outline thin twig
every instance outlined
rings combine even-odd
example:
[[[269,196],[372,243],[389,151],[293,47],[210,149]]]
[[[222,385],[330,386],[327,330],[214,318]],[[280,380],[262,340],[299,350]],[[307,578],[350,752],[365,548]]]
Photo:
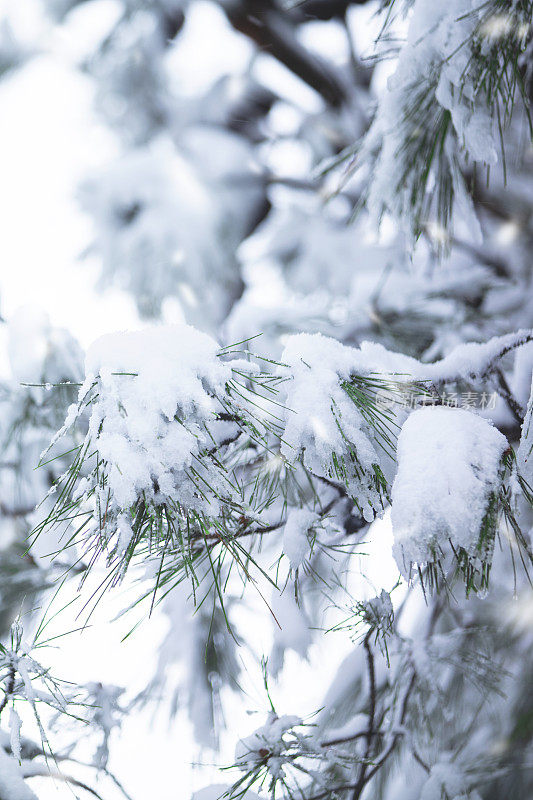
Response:
[[[525,415],[525,411],[521,406],[514,396],[510,388],[506,378],[501,369],[495,369],[495,376],[497,383],[497,390],[500,395],[506,402],[517,423],[522,424]]]
[[[25,774],[23,768],[23,777],[27,779],[34,777],[48,777],[58,779],[71,785],[79,787],[95,797],[99,800],[103,800],[102,796],[94,789],[80,780],[69,775],[63,773],[58,770],[52,770],[45,765],[39,766],[32,764]]]
[[[0,705],[0,715],[6,707],[10,697],[12,696],[14,690],[15,678],[15,669],[12,663],[10,663],[8,678],[6,686],[4,690],[4,697]]]
[[[366,747],[357,782],[352,795],[352,800],[358,800],[366,783],[365,778],[372,749],[373,743],[373,731],[375,718],[376,704],[376,687],[374,658],[370,642],[370,638],[372,634],[372,629],[369,629],[363,641],[363,645],[366,651],[367,663],[369,682],[369,714],[368,729],[366,735]]]

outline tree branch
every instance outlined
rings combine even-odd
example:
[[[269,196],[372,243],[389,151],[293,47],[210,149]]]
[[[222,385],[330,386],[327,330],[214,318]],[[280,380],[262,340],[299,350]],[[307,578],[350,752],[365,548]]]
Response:
[[[0,705],[0,716],[5,709],[14,690],[15,678],[15,669],[13,665],[14,664],[10,664],[8,678],[6,686],[4,690],[4,697]]]
[[[218,1],[232,26],[252,40],[265,52],[273,56],[308,85],[320,94],[327,104],[337,108],[346,101],[346,91],[338,76],[329,65],[307,51],[296,38],[294,26],[288,13],[281,13],[270,0],[232,0],[228,2]]]
[[[497,390],[500,395],[506,402],[517,423],[521,425],[525,415],[525,411],[515,398],[501,369],[497,369],[494,374],[497,382]]]
[[[358,800],[365,785],[365,778],[372,749],[373,743],[373,731],[375,718],[376,704],[376,691],[375,668],[373,653],[370,644],[370,638],[373,630],[370,628],[363,641],[363,645],[366,651],[369,682],[369,712],[368,729],[366,735],[366,747],[363,760],[361,764],[358,780],[355,786],[352,796],[352,800]]]

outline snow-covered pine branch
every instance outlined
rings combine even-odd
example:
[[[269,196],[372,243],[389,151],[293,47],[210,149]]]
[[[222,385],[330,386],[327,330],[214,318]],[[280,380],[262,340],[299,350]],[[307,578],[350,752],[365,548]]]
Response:
[[[55,528],[70,545],[72,520],[76,520],[74,539],[81,547],[87,565],[103,551],[114,583],[122,579],[131,561],[157,563],[155,587],[172,585],[189,576],[197,587],[197,564],[207,562],[217,583],[227,558],[248,578],[256,538],[285,529],[283,541],[293,568],[299,567],[312,547],[308,532],[335,513],[340,502],[349,496],[367,523],[381,515],[392,499],[395,552],[400,571],[409,576],[413,567],[433,566],[433,582],[447,574],[442,565],[453,555],[464,576],[468,590],[477,584],[486,587],[498,521],[513,462],[503,456],[510,451],[506,438],[488,421],[471,411],[444,407],[435,385],[480,379],[496,369],[500,358],[532,337],[524,331],[480,345],[461,345],[440,362],[425,364],[368,342],[355,349],[323,336],[298,335],[288,341],[278,366],[217,345],[210,337],[190,327],[179,326],[106,336],[91,347],[86,358],[86,379],[61,431],[79,430],[74,460],[54,487],[55,504],[35,533]],[[287,514],[287,506],[307,514],[301,541],[296,542],[294,510]],[[516,525],[517,542],[529,558],[529,550]],[[322,501],[319,486],[329,487],[331,500]],[[512,503],[505,501],[505,510],[512,515]]]
[[[532,2],[456,0],[448,3],[419,0],[409,2],[389,1],[389,18],[409,9],[407,37],[399,52],[396,68],[380,101],[376,117],[365,138],[357,158],[366,168],[370,159],[373,171],[366,200],[370,212],[379,220],[386,211],[401,220],[416,238],[425,231],[443,244],[449,230],[459,218],[468,215],[475,227],[475,215],[466,184],[477,164],[488,169],[498,163],[498,152],[506,168],[502,129],[508,124],[516,104],[529,117],[529,100],[526,89],[526,53],[531,38]]]
[[[146,773],[150,794],[187,793],[188,762],[212,763],[187,740],[213,752],[240,740],[232,767],[195,799],[286,800],[443,800],[532,797],[530,688],[532,679],[530,565],[533,496],[531,466],[532,280],[531,0],[230,0],[115,0],[111,3],[37,1],[0,10],[0,104],[8,137],[3,175],[7,204],[0,256],[10,270],[0,285],[7,354],[0,389],[0,724],[0,800],[35,800],[46,776],[81,795],[131,798],[114,772],[114,744],[127,717],[150,715],[149,735],[157,731],[154,706],[165,706],[188,734],[174,746],[166,775],[137,743],[124,778],[136,799],[135,778]],[[59,618],[53,652],[36,647],[31,633],[52,592],[54,603],[66,594],[66,614],[104,615],[127,625],[144,667],[153,655],[154,668],[133,691],[95,674],[68,686],[53,677],[69,647]],[[13,287],[22,281],[22,297],[48,301],[52,315],[71,321],[84,341],[117,325],[138,326],[137,316],[181,325],[106,337],[88,350],[85,373],[76,341],[33,309],[13,315]],[[77,253],[83,253],[107,295],[100,310],[75,278]],[[86,667],[115,668],[97,643]],[[73,210],[74,181],[94,230]],[[145,645],[160,624],[168,626],[158,646]],[[253,682],[266,651],[263,694]],[[144,613],[156,620],[128,627]],[[57,688],[69,702],[49,702]],[[198,766],[198,786],[211,768]],[[19,637],[23,619],[29,645]]]

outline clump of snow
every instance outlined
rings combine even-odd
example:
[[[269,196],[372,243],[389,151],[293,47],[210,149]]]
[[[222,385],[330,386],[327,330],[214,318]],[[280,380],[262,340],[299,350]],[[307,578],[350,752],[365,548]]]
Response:
[[[481,235],[466,194],[461,191],[461,181],[454,163],[456,150],[464,150],[471,159],[490,165],[497,162],[497,138],[483,83],[478,81],[479,59],[474,50],[474,43],[479,44],[478,26],[486,13],[485,4],[469,0],[450,0],[444,4],[432,0],[415,0],[412,5],[406,41],[400,51],[395,72],[389,79],[374,122],[365,139],[364,156],[379,152],[372,176],[368,204],[369,210],[379,218],[384,208],[409,219],[413,194],[424,191],[415,185],[416,175],[408,161],[417,145],[422,127],[428,131],[432,124],[438,137],[448,111],[456,141],[452,145],[449,132],[443,142],[442,157],[446,159],[464,212],[470,211],[474,229]],[[489,44],[483,43],[481,49],[483,55],[487,56]]]
[[[361,713],[357,713],[344,724],[336,728],[328,729],[327,734],[326,742],[353,738],[358,735],[367,731],[369,724],[369,719],[367,714]]]
[[[367,341],[363,341],[358,349],[344,348],[352,351],[354,361],[360,374],[379,373],[397,376],[405,380],[430,381],[437,383],[474,380],[482,377],[491,371],[503,356],[512,351],[524,352],[533,338],[533,329],[521,329],[520,330],[492,338],[486,342],[468,342],[457,345],[444,357],[432,363],[424,363],[414,358],[395,351],[388,350],[381,344]]]
[[[460,767],[456,762],[452,762],[447,753],[441,754],[441,760],[432,766],[429,776],[423,786],[420,795],[420,800],[440,800],[444,796],[454,800],[469,797],[473,800],[475,799],[473,794],[467,795],[465,789],[467,782],[465,777]],[[475,795],[479,796],[476,791]]]
[[[533,490],[533,377],[531,383],[531,392],[522,426],[521,437],[517,455],[518,468],[522,477]]]
[[[36,796],[24,780],[22,769],[17,763],[15,759],[11,756],[0,746],[0,797],[12,800],[37,800]]]
[[[509,384],[514,396],[522,406],[526,406],[530,396],[533,371],[533,341],[526,344],[517,350],[515,355],[512,375],[510,377]]]
[[[291,509],[288,515],[284,530],[282,548],[284,553],[289,559],[292,570],[298,569],[305,561],[309,556],[312,545],[312,539],[310,542],[309,533],[313,526],[320,520],[317,514],[306,509]]]
[[[470,557],[484,559],[491,555],[486,551],[487,543],[480,549],[480,532],[492,496],[499,488],[502,455],[508,446],[506,438],[487,421],[467,411],[443,406],[418,409],[405,422],[398,440],[398,471],[392,489],[392,522],[394,538],[393,552],[399,568],[404,575],[409,576],[411,565],[434,562],[444,552],[448,551],[450,543],[456,552],[462,550]]]
[[[20,735],[22,722],[18,713],[14,708],[10,708],[9,720],[10,736],[10,742],[11,750],[15,759],[20,763],[21,757],[21,737]]]
[[[533,338],[533,331],[525,329],[492,338],[485,343],[469,342],[457,346],[444,358],[432,364],[420,365],[415,374],[421,379],[428,379],[438,382],[474,379],[481,377],[489,372],[500,358],[508,352],[528,344]]]
[[[212,443],[206,428],[213,420],[217,407],[215,396],[222,391],[231,373],[229,366],[217,358],[218,346],[213,339],[191,327],[183,325],[155,327],[136,332],[126,332],[102,337],[89,348],[86,360],[86,379],[81,396],[93,385],[98,388],[93,395],[87,439],[97,447],[100,458],[106,463],[108,478],[105,494],[109,490],[112,507],[119,513],[127,509],[142,495],[148,500],[156,503],[165,497],[187,508],[217,513],[215,498],[203,499],[198,495],[188,472],[201,450]],[[215,488],[221,484],[214,473]],[[127,538],[127,527],[122,533]]]
[[[359,606],[365,622],[374,628],[381,628],[386,631],[393,617],[393,608],[390,594],[383,588],[380,594],[366,601],[362,601]]]
[[[288,734],[292,734],[292,729],[303,724],[299,717],[292,715],[284,715],[279,717],[273,712],[268,715],[266,723],[255,731],[249,736],[238,741],[235,754],[236,765],[246,772],[264,762],[273,776],[278,778],[283,776],[282,768],[286,760],[286,753],[292,742],[293,736],[287,739],[285,738]]]
[[[286,421],[281,450],[284,456],[292,462],[301,457],[305,466],[318,476],[340,478],[334,462],[343,464],[350,493],[358,503],[366,519],[371,521],[381,506],[381,497],[373,479],[376,466],[381,467],[383,456],[375,439],[375,431],[350,398],[342,385],[356,376],[366,376],[381,369],[383,360],[387,360],[387,350],[378,346],[360,350],[348,347],[333,339],[317,334],[300,334],[289,338],[281,358],[290,379],[287,384]]]

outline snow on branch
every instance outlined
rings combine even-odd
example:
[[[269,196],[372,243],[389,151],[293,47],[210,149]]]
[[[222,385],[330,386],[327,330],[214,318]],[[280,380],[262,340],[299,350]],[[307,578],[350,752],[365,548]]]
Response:
[[[336,503],[351,498],[359,515],[369,523],[389,505],[397,467],[397,437],[402,427],[399,468],[392,500],[393,518],[402,547],[396,551],[405,574],[412,563],[437,564],[449,543],[464,568],[468,588],[481,563],[482,585],[488,580],[503,452],[509,450],[504,436],[474,413],[441,408],[419,411],[409,418],[412,407],[438,402],[437,384],[480,381],[497,368],[501,357],[532,339],[531,331],[521,331],[486,342],[461,345],[440,361],[428,365],[368,341],[353,349],[325,336],[301,334],[288,338],[281,363],[259,359],[236,346],[222,350],[212,338],[188,326],[160,327],[103,337],[90,348],[86,360],[86,379],[60,433],[69,429],[77,442],[73,463],[53,487],[54,507],[34,531],[38,534],[48,527],[59,527],[66,545],[77,544],[88,566],[103,552],[111,569],[110,584],[120,581],[133,560],[153,562],[157,589],[191,577],[194,591],[201,576],[212,575],[218,588],[226,557],[249,579],[249,563],[256,536],[285,529],[283,548],[295,571],[307,560],[316,537]],[[322,504],[316,486],[329,486],[333,499]],[[512,502],[506,494],[505,511],[512,521]],[[410,407],[403,401],[407,393],[416,400]],[[515,469],[513,456],[509,456],[508,471]],[[301,476],[311,491],[299,485]],[[204,561],[210,569],[196,569]]]
[[[440,230],[447,230],[452,218],[454,202],[458,201],[460,213],[475,219],[462,172],[466,161],[478,162],[488,167],[498,161],[502,129],[509,120],[517,98],[528,110],[528,102],[524,88],[521,60],[531,36],[532,2],[510,3],[499,0],[479,3],[472,0],[452,0],[443,4],[430,0],[415,0],[412,5],[406,42],[400,49],[396,68],[380,101],[375,120],[364,140],[357,160],[373,160],[372,177],[366,202],[369,209],[379,220],[386,211],[403,220],[415,237],[436,222]]]
[[[321,775],[316,767],[324,757],[324,752],[312,725],[293,715],[278,715],[272,708],[265,723],[248,736],[238,742],[235,755],[235,763],[232,768],[241,771],[241,776],[221,797],[230,800],[247,800],[250,788],[267,790],[272,797],[278,796],[280,792],[284,792],[284,796],[293,797],[296,790],[300,789],[302,777],[315,782],[322,789],[327,788],[327,777]],[[329,762],[331,767],[347,766],[353,760],[351,756],[330,750],[328,754]]]
[[[24,780],[22,770],[19,765],[12,756],[8,755],[2,747],[0,747],[0,800],[37,800],[36,796]]]
[[[392,490],[392,522],[395,540],[394,553],[400,569],[408,578],[414,565],[429,565],[434,569],[436,582],[445,575],[446,554],[454,554],[465,575],[467,586],[474,584],[475,576],[479,574],[482,588],[487,585],[496,532],[498,496],[502,481],[503,455],[508,447],[506,438],[487,421],[464,410],[444,407],[415,410],[404,425],[398,441],[398,471]]]
[[[135,554],[160,561],[158,582],[178,572],[176,558],[183,573],[195,574],[194,563],[221,542],[236,562],[242,563],[240,546],[233,543],[255,521],[261,525],[250,499],[249,487],[241,484],[237,477],[241,440],[268,451],[267,434],[277,428],[277,409],[271,399],[277,379],[268,374],[261,377],[259,367],[242,359],[227,360],[230,354],[220,348],[212,338],[188,326],[163,326],[136,332],[104,336],[89,349],[86,360],[86,379],[80,390],[78,403],[70,407],[62,433],[74,427],[81,436],[72,464],[52,489],[57,499],[49,515],[35,529],[36,535],[48,527],[64,526],[65,532],[74,519],[75,536],[90,564],[99,552],[104,552],[119,581]],[[175,560],[167,573],[164,569],[166,555]]]
[[[513,350],[533,341],[533,330],[520,330],[498,337],[494,337],[485,343],[469,342],[457,346],[444,358],[432,364],[423,365],[419,374],[421,379],[429,379],[436,383],[474,380],[482,378],[489,374],[498,367],[500,360]]]
[[[528,485],[531,492],[533,493],[533,379],[532,381],[530,397],[528,403],[525,417],[523,422],[520,442],[517,457],[519,473]]]
[[[339,481],[345,485],[366,520],[371,521],[385,506],[388,496],[388,479],[395,438],[399,427],[394,411],[379,406],[379,392],[388,391],[393,394],[410,389],[424,391],[409,378],[382,375],[389,363],[386,349],[377,347],[369,351],[346,347],[335,340],[319,335],[301,334],[290,338],[282,355],[288,379],[286,404],[288,408],[281,450],[289,462],[301,457],[304,466],[314,474]]]
[[[47,624],[43,618],[31,640],[27,641],[24,636],[24,630],[20,620],[16,620],[11,627],[9,644],[0,644],[0,690],[2,694],[0,702],[0,716],[9,709],[9,748],[16,762],[20,763],[22,758],[28,756],[28,748],[33,755],[38,754],[55,756],[49,741],[41,716],[40,710],[44,707],[52,710],[55,714],[79,719],[79,709],[82,705],[76,695],[76,690],[73,684],[56,677],[36,659],[36,651],[51,644],[43,635]],[[28,740],[21,738],[22,720],[18,710],[25,705],[29,706],[41,738],[41,748],[28,747]],[[0,753],[3,753],[2,744],[0,741]]]

